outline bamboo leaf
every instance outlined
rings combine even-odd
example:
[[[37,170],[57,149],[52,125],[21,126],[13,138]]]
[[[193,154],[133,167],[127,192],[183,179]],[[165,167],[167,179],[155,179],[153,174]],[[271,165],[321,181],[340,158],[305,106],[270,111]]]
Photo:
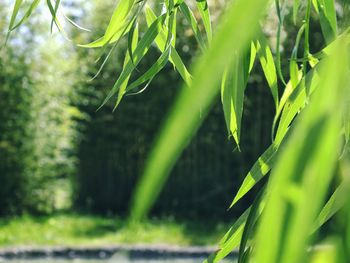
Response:
[[[271,169],[275,161],[276,155],[276,153],[278,149],[278,145],[274,144],[272,144],[259,158],[254,164],[253,166],[245,178],[230,206],[231,209],[243,196],[245,196],[255,185],[255,184],[259,182]]]
[[[194,71],[194,77],[191,89],[182,89],[180,94],[173,108],[168,117],[146,164],[145,170],[140,182],[137,186],[132,205],[131,216],[131,220],[140,220],[148,211],[154,202],[167,178],[172,167],[189,140],[200,125],[203,120],[201,116],[206,115],[214,99],[219,92],[218,84],[225,68],[231,63],[234,55],[241,52],[249,43],[258,26],[258,22],[267,3],[267,0],[238,0],[228,8],[222,18],[222,24],[218,26],[218,30],[216,36],[213,40],[211,46],[196,64]],[[248,28],[243,28],[240,22],[244,19],[249,26]],[[211,70],[215,67],[215,71]]]
[[[263,210],[264,204],[264,188],[258,192],[258,193],[255,198],[251,207],[250,212],[247,218],[242,236],[240,243],[239,250],[238,259],[238,263],[242,263],[246,262],[247,258],[249,255],[250,250],[247,246],[248,239],[253,236],[254,229],[257,221],[261,214]]]
[[[209,43],[211,42],[212,38],[212,28],[211,21],[210,12],[207,0],[196,0],[197,4],[197,7],[201,16],[204,26],[207,35],[207,39]]]
[[[131,39],[129,39],[128,46],[129,44],[129,49],[125,57],[123,68],[124,66],[125,68],[130,60],[135,67],[135,64],[133,58],[133,54],[135,51],[137,47],[139,34],[137,24],[136,24],[133,30],[133,33]],[[115,106],[114,109],[118,106],[122,99],[126,91],[128,84],[130,76],[129,74],[121,85],[119,89],[117,101]]]
[[[236,203],[262,179],[270,170],[274,163],[275,158],[275,154],[284,138],[292,121],[293,121],[295,117],[305,105],[307,97],[306,94],[306,85],[311,94],[315,91],[320,80],[319,71],[320,65],[318,65],[308,73],[305,79],[301,81],[302,72],[298,71],[298,79],[299,85],[295,88],[293,88],[291,81],[287,83],[285,90],[281,98],[277,112],[274,119],[273,130],[275,130],[279,116],[282,114],[279,124],[277,133],[274,142],[263,154],[252,167],[243,182],[230,206],[230,208]],[[345,34],[338,39],[335,43],[330,45],[335,45],[341,41],[347,42],[349,37],[349,36]],[[334,48],[326,47],[328,56],[331,51],[335,50]]]
[[[8,31],[6,36],[5,43],[6,44],[10,35],[10,33],[15,22],[22,3],[23,3],[23,0],[16,0],[13,9],[12,14],[10,20]]]
[[[175,47],[171,47],[170,58],[170,62],[172,62],[179,73],[185,82],[188,86],[191,86],[192,77],[190,73],[189,73],[180,56],[176,50]],[[160,34],[156,37],[155,42],[158,48],[161,52],[164,52],[164,49],[166,41],[166,31],[163,27],[159,33]],[[152,10],[147,4],[145,9],[147,25],[149,26],[155,21],[157,17],[156,16]]]
[[[221,240],[219,246],[218,250],[209,256],[203,263],[215,263],[220,261],[231,253],[240,243],[242,235],[244,230],[245,224],[250,212],[250,208],[248,208],[236,221],[226,234],[224,236]]]
[[[32,13],[36,8],[38,5],[40,1],[41,0],[34,0],[30,5],[25,13],[18,23],[13,26],[12,26],[10,30],[12,31],[19,27],[20,26],[29,18]]]
[[[348,199],[349,195],[349,182],[342,182],[337,188],[327,202],[320,213],[313,228],[313,232],[317,230],[326,222],[336,213],[342,208]]]
[[[60,0],[55,1],[55,6],[52,5],[51,0],[47,0],[47,5],[51,14],[52,17],[50,29],[52,34],[53,26],[53,24],[55,24],[58,30],[62,32],[63,32],[63,29],[59,22],[57,18],[57,12],[59,7],[60,1]]]
[[[241,124],[242,115],[243,111],[244,93],[247,83],[248,76],[249,72],[249,64],[250,54],[244,55],[234,54],[235,58],[232,64],[225,70],[222,81],[221,86],[221,98],[226,122],[228,131],[233,136],[236,143],[238,147],[240,142]]]
[[[293,21],[295,25],[297,21],[297,19],[298,13],[300,5],[300,0],[294,0],[293,7]]]
[[[256,56],[257,52],[256,46],[255,45],[253,40],[251,43],[250,58],[249,72],[250,74],[254,66]]]
[[[292,89],[295,89],[297,85],[298,85],[300,80],[299,67],[297,63],[298,57],[298,48],[300,43],[301,37],[304,32],[305,28],[305,23],[299,30],[297,36],[295,44],[293,48],[291,57],[290,62],[290,80],[292,85]]]
[[[335,6],[334,0],[317,0],[317,10],[319,14],[319,16],[322,32],[324,36],[327,43],[331,42],[336,38],[337,34],[337,20]]]
[[[320,82],[319,67],[315,68],[315,70],[311,70],[307,75],[304,81],[301,81],[297,88],[293,90],[291,94],[288,98],[282,111],[281,116],[275,137],[275,141],[281,142],[283,138],[288,130],[290,125],[295,117],[306,104],[308,96],[312,94],[315,90]]]
[[[256,238],[256,250],[254,254],[254,262],[268,263],[282,262],[287,263],[305,261],[305,252],[309,244],[310,232],[320,210],[331,180],[336,162],[339,143],[339,131],[342,109],[344,105],[344,95],[349,93],[349,89],[344,84],[348,75],[348,61],[342,54],[347,51],[343,45],[339,45],[337,54],[335,54],[322,65],[322,72],[323,80],[311,98],[309,106],[297,120],[287,143],[278,159],[270,178],[267,190],[269,194]],[[329,87],[332,87],[332,92],[329,92]],[[262,244],[268,243],[269,247]]]
[[[264,36],[261,36],[260,39],[255,42],[257,53],[265,76],[269,86],[275,103],[276,109],[277,110],[279,102],[278,88],[277,79],[276,67],[275,65],[273,56],[269,46],[268,45],[267,41]]]
[[[141,76],[127,87],[126,92],[132,91],[134,89],[144,83],[152,79],[160,70],[164,68],[164,67],[168,61],[170,53],[171,48],[169,46],[168,49],[164,51],[155,63]]]
[[[90,48],[101,47],[107,44],[116,42],[120,38],[121,38],[126,31],[125,28],[132,24],[128,19],[131,11],[135,3],[135,0],[123,0],[119,1],[117,7],[116,7],[108,25],[105,32],[104,36],[88,44],[79,46]]]
[[[187,20],[191,27],[195,37],[202,51],[203,51],[206,49],[206,45],[203,38],[199,28],[198,23],[194,15],[191,10],[184,1],[179,7],[186,20]]]
[[[156,19],[151,25],[141,39],[133,53],[134,63],[129,60],[126,64],[117,80],[102,104],[99,108],[105,105],[114,94],[118,91],[120,87],[130,75],[141,60],[148,51],[151,45],[159,33],[162,27],[166,15],[164,14]]]
[[[58,28],[58,22],[59,24],[57,17],[57,12],[60,4],[60,0],[56,0],[55,3],[54,12],[52,16],[51,24],[50,29],[52,33],[53,27],[54,22]]]

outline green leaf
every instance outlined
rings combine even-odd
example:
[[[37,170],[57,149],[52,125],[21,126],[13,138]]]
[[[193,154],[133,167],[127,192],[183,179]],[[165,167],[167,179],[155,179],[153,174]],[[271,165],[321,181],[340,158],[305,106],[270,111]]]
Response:
[[[166,15],[164,14],[156,19],[151,25],[141,39],[133,53],[134,63],[129,60],[123,68],[122,72],[107,96],[100,107],[100,108],[106,104],[113,95],[117,92],[120,87],[131,74],[135,68],[144,56],[148,51],[151,45],[159,33],[161,29]]]
[[[293,21],[295,25],[297,21],[297,19],[298,13],[300,5],[300,0],[294,0],[293,7]]]
[[[241,53],[244,48],[249,44],[252,37],[258,27],[258,22],[263,12],[268,1],[266,0],[238,0],[228,8],[222,18],[223,23],[219,25],[216,35],[207,51],[196,63],[194,69],[194,77],[191,89],[183,88],[180,93],[168,117],[146,164],[143,176],[137,186],[132,205],[131,214],[131,220],[139,220],[144,217],[154,202],[166,180],[172,167],[192,136],[199,127],[202,122],[219,91],[219,82],[225,68],[232,63],[233,55]],[[242,27],[241,23],[244,19],[249,26],[248,28]]]
[[[254,164],[249,172],[245,178],[230,206],[230,208],[231,208],[257,184],[271,169],[275,161],[276,155],[276,153],[278,149],[278,145],[274,144],[272,144],[259,158]]]
[[[125,57],[123,67],[126,67],[127,63],[128,64],[130,60],[134,66],[135,64],[133,58],[133,53],[135,52],[138,42],[139,33],[137,24],[136,24],[133,30],[132,36],[128,43],[129,47],[127,48],[129,49]],[[128,75],[124,81],[120,86],[118,94],[118,96],[116,104],[114,108],[115,108],[118,106],[122,99],[125,93],[127,88],[130,75]]]
[[[207,35],[207,39],[209,43],[211,42],[212,38],[212,30],[211,21],[210,12],[207,0],[196,0],[197,4],[197,7],[201,16],[204,26]]]
[[[281,53],[280,49],[281,35],[282,27],[283,29],[284,17],[285,13],[283,12],[281,12],[280,1],[281,0],[275,0],[276,14],[277,12],[278,22],[277,32],[276,41],[276,59],[277,73],[280,79],[285,86],[286,84],[286,82],[282,73],[281,64],[281,56],[280,58]]]
[[[246,221],[244,229],[240,243],[239,250],[238,259],[238,263],[244,263],[249,255],[245,252],[249,252],[249,246],[247,251],[246,251],[248,239],[252,237],[255,227],[257,221],[261,214],[263,210],[264,204],[264,188],[258,192],[258,193],[255,198],[251,207],[250,212]]]
[[[319,15],[320,22],[322,31],[323,34],[327,43],[331,42],[336,38],[337,34],[337,20],[334,0],[317,0],[317,8]]]
[[[198,22],[195,17],[191,10],[184,1],[179,7],[186,20],[187,20],[191,27],[195,37],[202,51],[203,51],[206,49],[206,45],[202,36],[202,34],[199,28],[198,23]]]
[[[291,124],[295,117],[306,104],[308,99],[308,96],[312,94],[317,87],[320,81],[319,68],[320,67],[316,67],[315,70],[311,70],[307,75],[304,81],[300,81],[299,85],[293,90],[291,94],[288,98],[282,111],[281,116],[275,137],[275,141],[279,142],[282,141]]]
[[[254,66],[256,56],[257,52],[256,46],[255,45],[253,40],[251,43],[250,58],[249,72],[250,74]]]
[[[298,48],[300,43],[301,37],[304,32],[305,28],[305,24],[303,24],[299,30],[297,36],[295,44],[293,48],[291,57],[290,62],[290,67],[289,65],[290,71],[290,80],[292,85],[292,89],[295,89],[299,83],[300,80],[299,67],[297,63],[298,57]]]
[[[61,0],[56,0],[55,2],[55,6],[52,5],[51,0],[47,0],[47,5],[51,14],[52,17],[50,29],[52,34],[53,26],[53,24],[55,24],[58,30],[62,32],[63,32],[63,29],[59,22],[57,18],[57,12],[59,7],[60,1]]]
[[[349,182],[342,182],[337,188],[327,202],[320,213],[313,228],[313,232],[317,230],[326,222],[345,205],[347,200],[348,200],[349,194],[350,186]]]
[[[243,182],[230,206],[230,208],[236,203],[264,177],[270,170],[274,163],[276,153],[288,130],[289,126],[295,117],[304,106],[307,98],[306,93],[306,84],[312,95],[318,84],[320,79],[318,71],[319,71],[319,65],[318,65],[307,74],[305,81],[300,82],[302,74],[300,70],[298,73],[298,79],[299,85],[295,88],[293,88],[291,81],[287,83],[285,90],[281,98],[277,112],[274,120],[273,131],[280,115],[282,115],[274,142],[262,155],[253,166]],[[347,38],[341,37],[337,43],[342,39],[346,42]]]
[[[16,18],[17,16],[22,3],[23,3],[23,0],[16,0],[13,8],[12,14],[10,20],[8,31],[6,37],[5,44],[7,43],[10,33],[13,27],[16,20]]]
[[[260,39],[255,42],[257,53],[265,76],[269,86],[275,103],[276,109],[277,110],[279,102],[278,88],[276,68],[271,50],[264,36],[261,36]]]
[[[286,263],[299,262],[304,262],[310,239],[310,232],[319,213],[324,199],[331,182],[336,162],[340,139],[339,132],[342,110],[344,106],[344,96],[350,92],[349,86],[345,85],[349,73],[347,57],[343,55],[346,50],[342,43],[338,48],[338,52],[324,62],[321,71],[323,78],[316,91],[312,96],[307,108],[297,120],[285,146],[278,159],[270,178],[267,190],[268,196],[256,237],[256,248],[253,261],[261,263],[273,263],[282,262]],[[328,91],[332,86],[332,92]]]
[[[160,70],[164,68],[164,67],[168,61],[170,53],[171,48],[169,46],[168,49],[164,51],[155,63],[141,76],[127,87],[126,92],[130,92],[131,91],[142,84],[148,81],[153,79],[156,74],[159,73]],[[120,102],[118,98],[118,103]]]
[[[170,62],[172,62],[179,73],[187,85],[187,86],[191,86],[192,78],[191,74],[189,73],[180,56],[176,50],[175,47],[171,47],[170,58]],[[166,44],[166,31],[163,25],[163,27],[159,33],[155,40],[155,42],[158,48],[161,52],[164,52],[164,48]],[[152,10],[147,4],[145,9],[147,25],[150,26],[157,18],[153,11]]]
[[[57,12],[60,4],[60,0],[56,0],[55,3],[54,12],[52,16],[51,24],[50,29],[52,33],[53,27],[54,22],[59,29],[58,25]]]
[[[20,26],[29,18],[32,13],[36,8],[38,5],[40,1],[41,0],[34,0],[30,5],[25,13],[18,23],[13,26],[12,26],[10,30],[12,31]],[[18,13],[18,10],[17,11]]]
[[[240,142],[241,124],[242,115],[243,111],[244,93],[247,83],[248,76],[249,72],[249,64],[250,54],[244,55],[235,54],[234,59],[231,65],[225,70],[222,81],[221,86],[221,98],[223,106],[224,114],[227,126],[228,132],[233,135],[235,141],[238,147]]]
[[[79,46],[90,48],[101,47],[107,44],[116,42],[120,38],[127,32],[126,28],[131,25],[129,17],[131,10],[135,3],[135,0],[123,0],[118,2],[118,4],[114,11],[106,30],[104,36],[94,41],[89,44],[81,45]]]
[[[226,234],[224,236],[221,240],[219,246],[218,250],[209,256],[203,263],[215,263],[220,261],[231,253],[240,243],[241,239],[244,229],[246,221],[250,213],[250,208],[248,208],[236,221]]]

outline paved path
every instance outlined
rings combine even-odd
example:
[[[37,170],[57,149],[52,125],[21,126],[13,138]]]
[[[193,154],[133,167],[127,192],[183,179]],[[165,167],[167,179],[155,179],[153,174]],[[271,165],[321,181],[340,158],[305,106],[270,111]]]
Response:
[[[200,246],[188,247],[183,247],[163,245],[116,245],[114,246],[92,247],[27,247],[5,248],[0,248],[0,259],[33,259],[50,257],[53,258],[80,258],[103,259],[110,258],[118,254],[126,254],[130,259],[170,258],[193,258],[206,257],[215,251],[216,247],[204,247]],[[233,252],[230,256],[237,256],[237,252]]]

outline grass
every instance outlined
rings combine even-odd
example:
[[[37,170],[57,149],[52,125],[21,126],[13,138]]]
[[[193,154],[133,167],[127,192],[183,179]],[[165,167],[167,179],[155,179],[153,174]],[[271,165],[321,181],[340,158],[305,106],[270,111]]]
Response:
[[[98,246],[122,244],[163,244],[187,246],[190,245],[212,245],[217,243],[227,228],[225,224],[202,222],[177,222],[172,219],[154,219],[131,225],[121,218],[104,217],[87,215],[71,214],[58,214],[58,215],[35,217],[26,215],[20,217],[4,219],[0,219],[0,247],[29,246]]]

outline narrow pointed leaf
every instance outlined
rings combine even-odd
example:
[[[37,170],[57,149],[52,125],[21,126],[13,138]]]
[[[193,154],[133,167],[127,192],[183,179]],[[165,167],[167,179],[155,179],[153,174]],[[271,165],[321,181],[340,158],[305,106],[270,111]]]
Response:
[[[286,144],[278,159],[270,178],[267,191],[269,193],[256,238],[256,248],[253,261],[261,263],[274,263],[281,262],[288,263],[305,261],[306,251],[310,243],[310,231],[321,209],[322,203],[329,187],[336,163],[339,143],[339,131],[342,109],[344,105],[344,96],[350,92],[344,84],[348,75],[348,62],[342,54],[346,50],[342,44],[338,49],[339,53],[326,60],[321,69],[323,78],[316,91],[312,96],[308,107],[297,120]],[[262,245],[267,242],[269,246]],[[339,66],[344,69],[339,71]],[[332,92],[328,91],[332,86]]]
[[[342,182],[337,188],[327,202],[320,213],[316,221],[315,225],[313,229],[313,232],[317,230],[325,223],[336,213],[343,207],[347,200],[348,200],[350,187],[349,186],[349,182]]]
[[[297,21],[297,19],[298,13],[300,5],[300,0],[294,0],[293,7],[293,21],[295,25]]]
[[[132,61],[132,64],[135,65],[133,59],[133,53],[134,53],[138,43],[138,40],[139,34],[137,25],[135,25],[135,27],[133,30],[132,38],[130,39],[129,40],[129,49],[125,57],[123,67],[124,67],[129,63],[127,62]],[[122,99],[126,91],[130,77],[130,75],[128,75],[124,81],[120,86],[118,94],[117,102],[116,103],[115,108],[118,106]]]
[[[278,149],[278,145],[274,144],[272,144],[259,158],[254,164],[253,166],[245,178],[230,206],[230,209],[257,184],[271,169],[275,161],[276,155],[276,153]]]
[[[329,43],[335,39],[337,35],[337,21],[335,5],[335,1],[333,0],[317,0],[317,6],[322,32],[324,36],[327,43]]]
[[[212,38],[212,28],[211,21],[210,12],[207,0],[196,0],[197,2],[197,6],[202,19],[207,36],[207,39],[209,43],[211,42]]]
[[[254,201],[253,202],[251,207],[250,212],[247,218],[242,236],[239,247],[238,262],[236,263],[244,263],[246,259],[249,255],[245,252],[249,252],[249,247],[247,247],[248,239],[253,237],[253,235],[256,223],[260,215],[263,210],[264,204],[264,189],[261,189],[256,196]]]
[[[104,106],[107,102],[113,95],[117,93],[119,88],[130,75],[141,60],[148,51],[151,45],[159,33],[165,18],[165,15],[162,15],[155,20],[148,29],[138,44],[133,55],[134,59],[134,63],[129,60],[126,64],[121,73],[118,79],[109,93],[100,107]]]
[[[248,208],[236,221],[226,234],[224,236],[220,242],[218,250],[209,256],[203,263],[215,263],[219,262],[224,258],[228,256],[233,250],[239,246],[244,229],[246,221],[249,215],[250,211],[251,208]]]
[[[130,92],[131,91],[142,84],[150,80],[161,70],[162,70],[168,61],[170,53],[171,48],[169,46],[168,49],[164,51],[155,63],[141,76],[127,87],[126,92]]]
[[[265,76],[269,86],[275,103],[276,109],[278,108],[279,99],[278,90],[277,78],[276,67],[274,61],[274,60],[270,47],[269,47],[266,39],[262,36],[257,42],[256,40],[256,48],[259,59]]]
[[[219,94],[219,82],[225,68],[232,63],[233,56],[246,48],[250,41],[258,26],[258,22],[264,10],[268,0],[238,0],[228,8],[222,18],[222,22],[219,26],[215,37],[206,53],[197,62],[194,68],[194,78],[190,89],[186,88],[182,89],[180,94],[174,105],[168,117],[146,164],[143,176],[137,186],[132,205],[131,215],[131,219],[135,220],[139,220],[144,217],[154,202],[166,180],[172,167],[190,139],[198,128],[206,115],[214,99]],[[242,27],[240,22],[244,19],[249,26],[248,28]],[[211,70],[215,67],[215,71]]]
[[[40,1],[41,0],[34,0],[29,6],[27,10],[23,16],[20,20],[20,21],[16,23],[12,28],[11,26],[11,31],[17,28],[23,24],[30,16],[34,10],[35,10],[38,5]]]
[[[221,87],[221,98],[226,122],[228,131],[233,137],[238,147],[240,143],[241,123],[243,111],[244,93],[247,83],[248,76],[249,72],[249,64],[250,54],[244,55],[235,54],[233,62],[225,71],[223,77]]]
[[[10,20],[8,31],[6,36],[5,45],[8,40],[10,33],[15,23],[16,19],[17,16],[22,3],[23,3],[23,0],[16,0],[14,4],[13,10],[12,13]]]
[[[190,8],[189,8],[185,2],[183,2],[179,7],[182,13],[187,21],[190,25],[194,34],[195,37],[199,45],[203,52],[206,48],[206,45],[201,32],[198,25],[198,22],[195,17],[193,13]]]
[[[191,86],[192,77],[190,73],[188,71],[180,56],[176,50],[175,47],[171,47],[170,58],[170,62],[172,62],[179,73],[185,82],[188,86]],[[166,31],[163,27],[160,31],[158,36],[156,37],[155,42],[158,48],[161,52],[164,52],[164,49],[166,41]],[[153,11],[152,10],[147,4],[145,9],[147,25],[150,26],[157,18]]]
[[[90,48],[101,47],[107,44],[113,43],[117,41],[118,39],[122,37],[125,32],[125,29],[130,21],[129,16],[133,6],[134,6],[135,0],[123,0],[118,2],[118,4],[114,11],[106,30],[104,36],[95,41],[94,41],[89,44],[81,45],[79,46]]]

